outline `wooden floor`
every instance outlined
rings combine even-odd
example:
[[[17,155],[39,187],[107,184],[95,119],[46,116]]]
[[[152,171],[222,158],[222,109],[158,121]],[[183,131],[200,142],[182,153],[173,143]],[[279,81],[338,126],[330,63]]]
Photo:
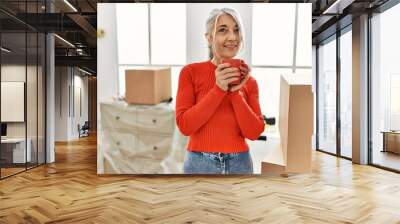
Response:
[[[26,170],[26,168],[25,167],[21,168],[17,167],[19,168],[1,168],[1,176],[2,178],[5,177],[21,172]]]
[[[288,178],[272,176],[166,176],[96,176],[96,139],[91,137],[67,144],[56,144],[56,163],[39,167],[0,181],[0,223],[175,223],[375,223],[400,223],[400,175],[368,166],[352,165],[350,161],[340,159],[321,153],[314,153],[314,166],[312,174],[288,176]]]
[[[396,170],[400,170],[400,154],[398,154],[390,152],[382,152],[378,150],[375,150],[373,156],[373,163],[379,165],[386,167],[388,167]]]
[[[19,163],[18,167],[8,167],[6,168],[2,167],[0,171],[1,171],[1,178],[5,178],[9,176],[14,175],[18,173],[26,171],[27,169],[31,169],[37,166],[36,162],[35,164],[31,163],[27,163],[27,167],[26,168],[24,164],[20,165]]]

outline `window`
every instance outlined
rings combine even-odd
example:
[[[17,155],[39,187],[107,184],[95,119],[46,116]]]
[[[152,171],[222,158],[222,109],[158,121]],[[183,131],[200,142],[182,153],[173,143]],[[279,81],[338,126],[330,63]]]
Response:
[[[133,4],[125,3],[123,4],[117,4],[116,12],[117,16],[117,26],[118,48],[118,58],[119,64],[147,64],[150,62],[148,49],[149,45],[148,18],[148,4],[143,3],[139,3]]]
[[[387,138],[385,142],[383,132],[387,132],[400,129],[400,107],[399,103],[400,87],[400,65],[398,61],[398,52],[400,52],[400,42],[399,44],[400,34],[396,28],[400,19],[400,3],[379,14],[374,15],[371,20],[372,44],[372,55],[371,94],[372,98],[371,102],[372,106],[371,117],[372,123],[371,127],[372,137],[372,163],[378,165],[397,170],[400,170],[400,156],[394,152],[398,149],[399,141],[399,136],[395,134],[385,134]]]
[[[311,27],[311,14],[312,16],[311,9],[311,5],[309,4],[298,4],[299,6],[298,13],[297,36],[296,62],[296,66],[311,66],[311,53],[310,46],[312,45],[311,40],[311,34],[312,36]]]
[[[260,65],[279,66],[292,66],[293,61],[293,57],[288,57],[288,55],[293,55],[295,16],[295,4],[253,4],[253,12],[252,41],[252,61],[254,66]],[[312,52],[310,43],[308,51]]]
[[[318,129],[319,130],[318,137],[319,149],[325,151],[332,153],[336,153],[336,41],[335,37],[331,41],[319,47],[319,62],[318,93],[319,116]]]
[[[129,4],[119,3],[117,6],[117,19],[119,70],[119,93],[125,96],[125,69],[142,67],[146,65],[166,65],[171,66],[172,92],[173,99],[175,98],[179,74],[181,66],[186,63],[186,4]]]
[[[259,88],[259,97],[262,113],[269,117],[274,117],[279,121],[280,80],[282,75],[293,74],[293,75],[302,74],[307,74],[311,81],[311,68],[311,4],[253,4],[252,31],[252,74],[258,82]],[[295,32],[296,24],[297,19],[297,32]]]
[[[151,4],[151,54],[151,63],[158,65],[182,65],[186,63],[186,4]]]
[[[292,73],[291,69],[285,69],[263,68],[258,68],[256,67],[252,69],[252,75],[257,81],[259,89],[259,97],[260,105],[262,113],[269,117],[276,117],[278,120],[279,112],[279,107],[280,85],[280,81],[281,75],[290,74]]]
[[[391,74],[390,86],[390,130],[400,130],[400,102],[399,98],[400,94],[400,74]]]
[[[352,157],[352,34],[351,30],[342,35],[340,38],[340,102],[340,106],[341,136],[341,155],[350,158]]]

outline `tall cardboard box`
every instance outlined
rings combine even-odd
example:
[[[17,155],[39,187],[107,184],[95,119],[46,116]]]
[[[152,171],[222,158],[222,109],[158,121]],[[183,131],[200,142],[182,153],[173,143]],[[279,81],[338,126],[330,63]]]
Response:
[[[279,127],[280,141],[279,146],[272,150],[262,162],[262,174],[273,173],[283,174],[294,173],[304,173],[311,172],[312,152],[312,139],[314,122],[313,117],[314,113],[313,106],[313,94],[311,84],[311,80],[307,80],[308,76],[297,74],[281,76],[280,89]]]
[[[130,69],[125,71],[125,102],[132,104],[145,104],[152,105],[157,104],[163,101],[170,99],[171,95],[171,67],[143,67],[145,68]]]

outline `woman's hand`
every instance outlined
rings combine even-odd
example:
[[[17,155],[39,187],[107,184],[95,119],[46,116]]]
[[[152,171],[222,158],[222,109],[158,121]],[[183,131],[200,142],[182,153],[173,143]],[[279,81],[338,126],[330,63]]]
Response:
[[[241,65],[240,68],[240,72],[242,76],[244,76],[246,77],[242,79],[240,83],[236,85],[231,87],[229,90],[231,92],[233,92],[241,89],[245,84],[250,77],[250,69],[247,65],[245,66]]]
[[[245,84],[250,77],[250,74],[247,74],[245,78],[241,80],[243,81],[240,82],[240,84],[233,86],[229,89],[230,92],[234,92],[240,90]]]
[[[231,66],[227,63],[223,63],[218,65],[215,71],[216,83],[216,85],[220,88],[225,91],[228,91],[229,87],[229,83],[240,79],[240,74],[241,74],[239,69],[234,67],[229,67]]]
[[[240,65],[240,71],[242,75],[243,76],[244,76],[248,75],[251,69],[249,68],[247,64],[244,64]]]

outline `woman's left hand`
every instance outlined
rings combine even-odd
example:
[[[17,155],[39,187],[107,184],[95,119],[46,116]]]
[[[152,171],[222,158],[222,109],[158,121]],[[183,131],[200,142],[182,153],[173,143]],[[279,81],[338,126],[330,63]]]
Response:
[[[246,66],[241,65],[240,68],[240,69],[242,76],[245,76],[244,80],[243,78],[242,80],[239,84],[232,86],[229,90],[230,92],[234,92],[241,89],[245,84],[250,77],[250,72],[249,74],[250,70],[249,68],[246,64]]]

